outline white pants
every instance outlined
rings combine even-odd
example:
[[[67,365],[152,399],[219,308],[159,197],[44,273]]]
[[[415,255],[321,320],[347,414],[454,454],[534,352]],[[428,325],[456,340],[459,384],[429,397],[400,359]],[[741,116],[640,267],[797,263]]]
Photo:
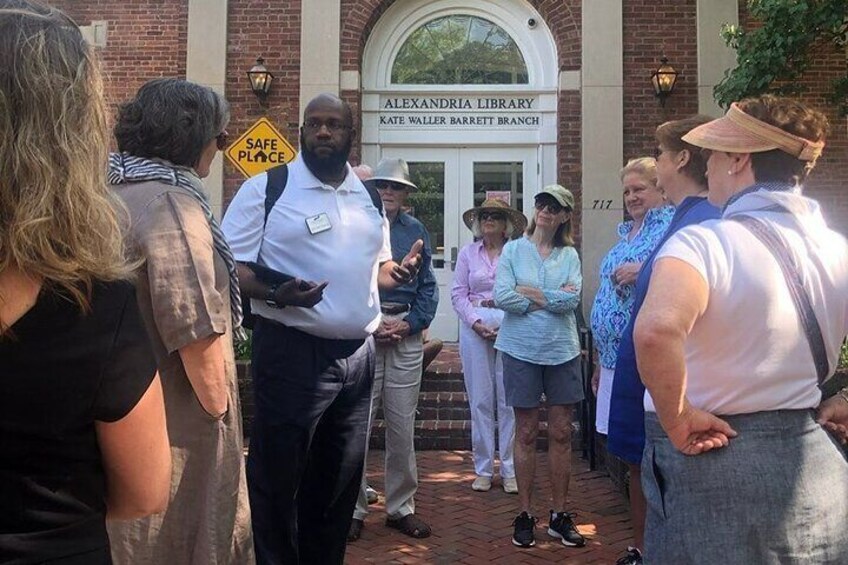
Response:
[[[376,344],[376,364],[368,431],[369,439],[375,415],[382,401],[386,431],[385,450],[385,495],[387,516],[399,518],[415,512],[414,496],[418,486],[417,466],[414,445],[415,420],[422,375],[423,345],[422,334],[418,333],[395,344]],[[365,472],[363,478],[354,514],[355,519],[363,520],[368,513]],[[402,318],[405,314],[394,316],[383,315],[387,318]]]
[[[501,462],[500,473],[502,478],[515,478],[513,459],[513,445],[515,429],[515,421],[513,409],[506,405],[503,380],[502,354],[494,349],[494,342],[482,339],[472,328],[461,322],[460,327],[460,352],[472,423],[472,446],[475,471],[478,476],[492,477],[494,473],[495,433],[497,425],[499,453]],[[499,327],[503,318],[503,311],[498,309],[478,307],[476,313],[481,322],[490,327]]]
[[[596,429],[598,433],[608,435],[608,427],[613,381],[615,370],[599,365],[599,383],[597,395],[596,410]]]

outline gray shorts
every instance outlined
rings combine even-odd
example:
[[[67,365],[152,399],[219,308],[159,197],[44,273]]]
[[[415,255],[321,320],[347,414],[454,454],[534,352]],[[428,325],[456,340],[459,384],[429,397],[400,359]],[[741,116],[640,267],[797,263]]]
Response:
[[[558,365],[540,365],[517,359],[503,352],[504,385],[506,404],[514,408],[536,408],[540,406],[542,394],[544,393],[547,405],[568,405],[577,403],[585,399],[582,383],[581,360],[579,355],[573,359]]]

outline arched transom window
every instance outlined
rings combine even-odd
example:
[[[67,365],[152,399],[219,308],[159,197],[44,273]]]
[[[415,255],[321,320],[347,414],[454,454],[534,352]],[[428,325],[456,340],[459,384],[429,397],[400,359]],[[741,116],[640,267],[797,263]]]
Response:
[[[415,30],[404,42],[395,59],[390,80],[395,84],[412,84],[443,85],[466,84],[491,85],[528,84],[529,78],[524,58],[516,43],[503,28],[483,18],[467,15],[449,15],[432,20]]]

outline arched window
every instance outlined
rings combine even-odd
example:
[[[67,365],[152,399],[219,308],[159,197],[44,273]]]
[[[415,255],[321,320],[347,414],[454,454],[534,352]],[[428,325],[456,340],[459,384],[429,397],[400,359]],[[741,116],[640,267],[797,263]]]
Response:
[[[415,30],[400,48],[392,68],[391,79],[393,84],[477,84],[482,85],[529,84],[529,77],[524,58],[516,43],[503,28],[483,18],[466,15],[449,15],[432,20]]]

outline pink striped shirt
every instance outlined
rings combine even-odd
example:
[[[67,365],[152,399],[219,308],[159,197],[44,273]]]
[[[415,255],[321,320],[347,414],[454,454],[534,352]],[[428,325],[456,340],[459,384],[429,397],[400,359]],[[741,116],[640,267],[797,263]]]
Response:
[[[471,327],[478,318],[475,309],[480,300],[492,299],[496,271],[500,254],[491,261],[482,240],[469,244],[461,249],[457,261],[451,293],[452,304],[461,321]]]

